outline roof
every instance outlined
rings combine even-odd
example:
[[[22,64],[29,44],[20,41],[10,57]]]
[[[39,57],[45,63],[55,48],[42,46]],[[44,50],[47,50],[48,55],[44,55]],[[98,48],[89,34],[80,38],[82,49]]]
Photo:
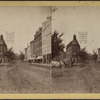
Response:
[[[0,35],[0,45],[2,45],[7,46],[3,38],[3,35]]]
[[[80,47],[80,46],[76,38],[76,35],[74,35],[73,38],[73,40],[65,47],[68,48],[72,46],[76,46]]]

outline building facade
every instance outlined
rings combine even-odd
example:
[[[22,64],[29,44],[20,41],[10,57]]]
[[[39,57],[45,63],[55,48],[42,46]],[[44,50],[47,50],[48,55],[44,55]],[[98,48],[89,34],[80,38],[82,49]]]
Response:
[[[5,57],[5,53],[7,52],[7,46],[3,38],[3,35],[0,35],[0,63],[5,63],[7,60],[6,55]]]
[[[25,48],[25,60],[27,60],[27,48]]]
[[[34,54],[36,57],[41,56],[42,56],[42,28],[40,27],[34,36]]]
[[[30,44],[27,48],[27,59],[29,60],[31,57],[31,55]]]
[[[42,53],[43,59],[43,63],[50,63],[51,59],[51,41],[52,27],[52,23],[51,19],[52,21],[51,17],[47,17],[47,21],[43,22],[42,25]]]
[[[34,41],[31,41],[30,44],[31,56],[31,58],[34,58],[35,57],[34,50]]]
[[[67,58],[71,58],[75,60],[75,62],[78,62],[79,61],[79,57],[78,59],[77,54],[80,50],[80,46],[77,40],[76,35],[75,36],[74,34],[73,39],[66,47],[66,56]]]

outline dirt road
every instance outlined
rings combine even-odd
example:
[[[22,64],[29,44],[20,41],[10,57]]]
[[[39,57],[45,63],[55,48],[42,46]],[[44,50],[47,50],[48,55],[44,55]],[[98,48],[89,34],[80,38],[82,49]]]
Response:
[[[93,63],[90,63],[88,64],[84,67],[77,66],[69,68],[64,69],[64,71],[63,76],[58,76],[60,75],[59,73],[59,69],[58,72],[55,68],[53,71],[53,75],[54,74],[52,81],[53,79],[52,84],[53,88],[51,89],[53,89],[53,93],[100,93],[100,65],[98,62],[97,64]],[[99,68],[99,70],[96,69]]]
[[[49,93],[50,91],[50,85],[51,87],[50,80],[51,82],[50,77],[50,70],[48,69],[37,67],[26,63],[16,62],[18,63],[8,65],[6,66],[0,66],[0,93]]]
[[[59,69],[53,69],[53,77],[51,77],[50,71],[51,71],[50,69],[43,67],[38,67],[31,64],[29,64],[25,62],[24,63],[20,62],[16,62],[16,63],[4,66],[0,66],[0,93],[100,93],[100,63],[89,63],[84,67],[77,66],[73,67],[70,67],[63,69],[63,76],[60,76],[61,74]]]

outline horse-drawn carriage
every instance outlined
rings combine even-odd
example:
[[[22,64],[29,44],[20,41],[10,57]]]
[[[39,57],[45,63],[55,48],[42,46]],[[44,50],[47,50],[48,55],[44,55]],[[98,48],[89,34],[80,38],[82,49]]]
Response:
[[[70,57],[71,58],[67,58],[60,61],[51,61],[51,66],[53,70],[53,68],[57,68],[61,69],[61,75],[62,75],[64,67],[68,67],[66,66],[71,67],[73,67],[74,62],[75,64],[75,59],[73,59]]]
[[[75,62],[75,59],[74,59],[70,57],[71,58],[67,58],[60,61],[51,61],[52,68],[53,67],[58,67],[61,66],[59,67],[63,66],[68,67],[66,66],[71,67],[72,67]]]

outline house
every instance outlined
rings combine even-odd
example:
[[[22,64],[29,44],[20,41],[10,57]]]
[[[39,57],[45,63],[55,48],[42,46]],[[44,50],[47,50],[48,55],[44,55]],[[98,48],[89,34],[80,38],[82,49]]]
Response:
[[[0,63],[5,63],[7,60],[6,55],[5,57],[5,53],[7,52],[7,46],[3,38],[3,35],[0,35]]]
[[[78,62],[79,60],[79,56],[78,58],[77,54],[80,50],[80,46],[76,37],[76,35],[73,35],[73,39],[66,47],[66,58],[72,58],[72,59],[76,61],[74,62]]]

